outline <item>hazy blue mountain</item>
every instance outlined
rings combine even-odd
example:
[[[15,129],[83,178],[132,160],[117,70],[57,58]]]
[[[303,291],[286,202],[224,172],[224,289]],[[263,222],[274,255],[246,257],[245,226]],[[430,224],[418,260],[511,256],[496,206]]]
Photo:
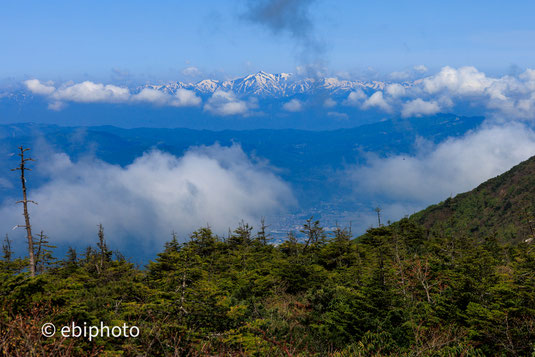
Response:
[[[36,140],[44,140],[57,151],[64,152],[74,159],[89,153],[106,162],[123,165],[130,163],[144,152],[152,148],[156,148],[180,156],[191,146],[219,144],[223,145],[240,144],[245,152],[268,160],[271,165],[281,169],[280,175],[293,185],[297,193],[307,200],[318,199],[327,200],[333,189],[328,187],[328,175],[346,165],[362,162],[365,153],[372,152],[382,156],[390,154],[413,153],[415,139],[419,137],[437,143],[449,137],[459,136],[476,127],[483,121],[483,117],[460,117],[453,115],[440,115],[431,117],[389,120],[348,129],[341,129],[329,131],[310,131],[291,129],[272,130],[264,129],[235,131],[231,130],[215,131],[206,130],[141,128],[127,129],[111,126],[79,127],[68,127],[40,124],[24,124],[0,125],[1,148],[5,157],[19,145],[36,146]],[[13,158],[4,161],[14,165]]]
[[[181,129],[138,128],[126,129],[113,126],[71,127],[31,123],[0,125],[0,179],[4,180],[0,187],[0,202],[9,197],[18,196],[18,176],[9,170],[17,166],[16,146],[32,147],[32,157],[44,161],[51,147],[55,152],[66,152],[74,161],[89,155],[113,164],[126,165],[147,151],[156,148],[179,156],[192,146],[220,144],[225,146],[238,143],[248,155],[268,160],[270,165],[277,168],[277,174],[290,184],[299,204],[298,210],[282,217],[273,217],[271,222],[276,222],[281,226],[271,227],[282,235],[287,232],[288,227],[294,227],[313,215],[329,225],[340,221],[347,212],[362,211],[367,202],[361,202],[351,194],[351,187],[341,187],[335,178],[348,165],[364,162],[366,153],[372,152],[380,156],[415,152],[414,142],[419,137],[437,143],[449,137],[459,136],[479,126],[483,117],[460,117],[453,115],[437,115],[439,116],[405,119],[394,119],[347,129],[327,131],[311,131],[291,129],[224,130],[220,131]],[[46,178],[37,169],[30,173],[29,189],[34,189],[46,182]],[[142,260],[146,252],[135,250],[128,253]]]

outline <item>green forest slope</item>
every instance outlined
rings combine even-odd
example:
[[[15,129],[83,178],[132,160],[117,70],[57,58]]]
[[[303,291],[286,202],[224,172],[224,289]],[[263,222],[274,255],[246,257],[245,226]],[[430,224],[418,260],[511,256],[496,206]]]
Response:
[[[418,223],[431,230],[445,230],[459,234],[467,234],[478,237],[482,237],[495,234],[500,241],[520,241],[533,237],[535,220],[535,156],[510,169],[505,173],[483,183],[473,190],[459,195],[432,206],[411,216],[411,220]]]

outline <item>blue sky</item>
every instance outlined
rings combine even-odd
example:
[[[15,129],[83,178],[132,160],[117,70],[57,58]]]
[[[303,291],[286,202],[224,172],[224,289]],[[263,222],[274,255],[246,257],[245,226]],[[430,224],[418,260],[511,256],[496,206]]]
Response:
[[[445,65],[457,67],[471,65],[489,73],[507,73],[516,67],[527,68],[535,61],[535,24],[533,17],[535,2],[529,1],[398,1],[303,1],[313,27],[311,35],[325,50],[303,60],[303,50],[294,36],[284,31],[276,33],[247,19],[248,2],[244,0],[213,1],[207,0],[201,2],[185,1],[19,1],[2,1],[0,8],[0,78],[38,78],[58,80],[77,80],[86,79],[116,81],[132,76],[140,80],[168,80],[184,78],[183,69],[192,66],[199,68],[204,76],[219,77],[240,75],[261,70],[273,72],[294,72],[297,66],[318,60],[332,73],[347,72],[357,75],[368,75],[375,72],[387,73],[423,64],[435,71]]]

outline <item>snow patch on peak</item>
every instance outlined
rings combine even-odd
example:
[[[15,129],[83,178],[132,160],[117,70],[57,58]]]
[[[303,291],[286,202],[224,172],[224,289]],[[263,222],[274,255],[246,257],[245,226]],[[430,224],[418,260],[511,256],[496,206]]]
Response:
[[[206,79],[196,83],[187,83],[177,82],[159,86],[151,85],[144,86],[170,94],[175,94],[180,88],[185,89],[192,90],[202,95],[212,95],[218,90],[232,92],[240,96],[245,96],[272,97],[279,98],[290,97],[297,94],[305,94],[317,91],[327,91],[333,94],[342,94],[351,92],[359,88],[364,89],[383,90],[385,87],[385,83],[376,81],[370,82],[343,80],[336,77],[316,78],[299,78],[290,73],[284,73],[274,74],[263,71],[260,71],[254,74],[250,74],[246,76],[224,81]]]

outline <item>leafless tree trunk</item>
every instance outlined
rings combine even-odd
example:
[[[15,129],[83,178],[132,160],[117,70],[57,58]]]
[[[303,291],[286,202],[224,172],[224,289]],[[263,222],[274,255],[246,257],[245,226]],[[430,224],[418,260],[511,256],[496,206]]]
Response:
[[[16,202],[23,204],[23,213],[25,220],[25,225],[18,225],[18,227],[22,227],[26,229],[27,235],[28,246],[29,260],[29,265],[30,273],[31,277],[35,277],[35,263],[34,252],[33,239],[31,230],[30,219],[28,211],[28,202],[36,204],[38,203],[27,199],[27,191],[26,186],[25,171],[30,169],[24,166],[27,161],[35,161],[31,158],[25,158],[23,154],[31,149],[27,148],[23,148],[23,146],[18,147],[20,151],[19,155],[21,159],[19,167],[11,170],[14,171],[20,170],[21,174],[21,181],[23,196],[23,200]]]

